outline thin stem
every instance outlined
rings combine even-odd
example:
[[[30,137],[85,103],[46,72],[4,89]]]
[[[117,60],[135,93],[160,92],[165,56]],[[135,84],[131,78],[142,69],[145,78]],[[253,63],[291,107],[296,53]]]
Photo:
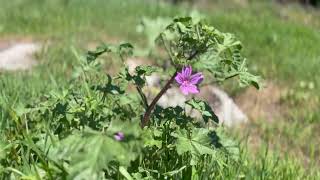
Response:
[[[170,58],[172,64],[175,65],[174,60],[174,56],[173,56],[171,51],[169,47],[167,45],[162,34],[161,34],[160,38],[161,36],[161,40],[165,48],[165,49],[167,52]]]
[[[141,98],[144,108],[147,109],[148,107],[148,102],[146,97],[141,88],[141,86],[140,88],[137,84],[136,87],[136,88]]]
[[[203,83],[199,86],[202,87],[214,84],[222,81],[214,80],[212,81],[211,81],[207,83]],[[225,81],[234,77],[238,76],[239,74],[240,73],[235,73],[237,74],[234,74],[224,78],[223,81]]]
[[[176,71],[165,85],[153,100],[149,106],[148,107],[146,113],[145,113],[141,123],[141,127],[143,128],[148,124],[152,111],[159,100],[162,96],[162,95],[166,93],[166,92],[171,86],[171,85],[173,82],[177,74],[177,71]]]
[[[144,115],[141,123],[141,127],[144,128],[149,122],[150,116],[155,106],[159,100],[166,92],[171,86],[172,82],[173,83],[176,76],[178,72],[176,71],[165,85],[153,100],[149,106],[148,107],[145,114]],[[189,56],[188,60],[190,60],[196,57],[198,53],[198,51],[195,51],[194,53]]]

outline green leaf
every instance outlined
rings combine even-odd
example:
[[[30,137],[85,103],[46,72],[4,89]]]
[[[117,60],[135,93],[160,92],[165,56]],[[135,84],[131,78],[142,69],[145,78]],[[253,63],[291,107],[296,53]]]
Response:
[[[92,51],[88,51],[86,55],[86,58],[89,63],[95,60],[101,55],[106,52],[111,52],[112,49],[110,48],[111,47],[105,44],[103,44],[99,46],[95,49],[97,50]]]
[[[228,33],[224,33],[223,36],[223,40],[222,44],[218,44],[219,49],[220,47],[219,51],[224,51],[226,49],[234,47],[237,49],[241,49],[242,47],[241,42],[237,40],[233,34]]]
[[[119,172],[128,180],[133,180],[133,179],[126,169],[125,167],[121,166],[119,168]]]
[[[260,89],[261,88],[260,85],[261,78],[258,76],[253,75],[247,72],[242,72],[244,73],[241,73],[239,77],[240,85],[241,86],[243,87],[244,86],[252,85],[253,86],[257,89]]]
[[[3,141],[4,140],[0,140],[0,160],[5,158],[7,154],[8,152],[9,154],[9,150],[13,145]]]
[[[157,137],[161,137],[162,133],[161,131],[155,128],[151,127],[149,128],[147,128],[143,130],[143,135],[142,135],[144,142],[144,146],[147,147],[152,147],[154,146],[158,148],[158,149],[162,148],[162,141],[160,140],[156,140]]]
[[[208,154],[209,155],[215,156],[216,152],[213,148],[209,134],[211,132],[207,129],[203,128],[194,128],[190,134],[188,134],[188,131],[184,129],[181,129],[176,132],[172,133],[172,137],[173,136],[177,138],[176,146],[178,155],[181,155],[188,152],[192,155],[193,159],[196,160],[202,155]]]
[[[93,86],[92,89],[94,89],[98,91],[103,92],[105,94],[110,94],[114,95],[119,94],[124,94],[124,91],[118,86],[113,84],[112,79],[110,75],[107,75],[108,81],[104,86],[100,85],[96,86]]]
[[[134,47],[129,43],[123,43],[119,45],[118,54],[119,52],[120,56],[132,56],[133,54],[133,49]]]
[[[111,121],[107,130],[107,132],[109,135],[113,135],[115,133],[120,131],[124,133],[129,137],[129,136],[133,138],[137,138],[141,135],[142,131],[140,127],[140,119],[136,119],[134,120],[131,116],[131,121],[127,120],[128,121],[115,120]],[[128,128],[129,127],[131,128]]]
[[[148,46],[149,50],[153,49],[155,46],[155,41],[158,35],[165,29],[166,25],[170,23],[171,21],[171,19],[167,18],[159,17],[155,19],[151,19],[144,17],[142,19],[141,25],[138,26],[137,29],[139,32],[143,32],[147,38],[148,42]]]
[[[212,26],[207,25],[205,21],[197,20],[197,24],[191,17],[182,17],[178,18],[175,18],[173,23],[170,24],[163,33],[159,36],[168,53],[173,64],[179,67],[188,64],[192,64],[194,68],[200,71],[208,71],[212,76],[212,81],[222,82],[233,77],[239,76],[239,82],[240,86],[251,85],[259,89],[259,78],[249,73],[245,65],[245,58],[242,57],[240,52],[242,48],[242,44],[233,34],[220,32]]]
[[[127,56],[132,56],[133,52],[133,48],[135,48],[129,43],[123,43],[118,46],[112,45],[103,44],[97,47],[96,49],[92,51],[88,51],[86,54],[86,59],[88,63],[90,63],[97,59],[99,56],[107,52],[112,52],[116,53],[120,55],[120,57]]]
[[[145,76],[150,76],[152,73],[160,71],[160,68],[154,66],[146,65],[140,65],[142,66],[137,66],[135,69],[136,72],[138,76],[144,75]]]
[[[146,81],[145,77],[148,76],[152,75],[151,74],[160,70],[160,68],[154,66],[144,65],[140,65],[142,66],[137,66],[135,69],[136,75],[132,76],[132,78],[135,84],[139,86],[139,87],[143,87],[145,85]]]
[[[130,163],[132,161],[136,159],[140,151],[142,144],[135,138],[138,132],[134,132],[131,128],[126,128],[131,130],[126,130],[124,126],[118,125],[121,123],[114,123],[107,134],[102,133],[97,131],[87,130],[81,133],[76,133],[63,140],[58,151],[56,156],[64,160],[70,160],[69,168],[70,178],[74,178],[84,171],[89,177],[92,175],[98,176],[101,173],[103,169],[108,169],[110,161],[116,161],[121,165],[127,167]],[[122,141],[116,141],[113,137],[114,132],[118,132],[120,131],[125,134],[125,139]],[[128,127],[129,124],[125,123]]]
[[[239,146],[236,141],[235,141],[226,134],[224,129],[222,128],[224,127],[220,127],[215,130],[217,138],[219,138],[219,141],[215,143],[219,143],[227,152],[229,157],[230,157],[236,160],[239,160],[240,156],[240,151]]]
[[[187,166],[184,166],[176,170],[164,173],[162,174],[165,176],[174,176],[174,175],[179,173],[183,171]]]
[[[207,123],[208,123],[209,119],[213,120],[215,123],[219,123],[219,119],[218,118],[213,111],[207,102],[200,100],[199,100],[192,98],[192,99],[187,101],[186,104],[190,105],[193,108],[197,110],[201,113],[202,116],[204,121]]]

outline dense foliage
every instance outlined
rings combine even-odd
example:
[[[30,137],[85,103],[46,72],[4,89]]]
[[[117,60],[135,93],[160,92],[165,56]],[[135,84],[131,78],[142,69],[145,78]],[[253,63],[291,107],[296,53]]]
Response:
[[[48,93],[34,102],[30,102],[28,106],[1,107],[5,121],[1,122],[0,163],[1,179],[133,179],[212,179],[220,176],[228,164],[237,163],[239,156],[239,150],[233,142],[223,134],[223,129],[219,126],[217,117],[207,103],[194,97],[187,101],[186,105],[199,112],[201,116],[197,118],[190,117],[185,108],[180,106],[163,108],[157,105],[157,97],[161,97],[174,83],[173,79],[180,70],[187,66],[192,66],[196,71],[204,73],[205,80],[222,82],[233,77],[238,77],[240,85],[253,85],[258,88],[258,78],[247,71],[245,60],[240,54],[241,44],[232,34],[223,33],[208,25],[203,21],[193,20],[189,17],[175,18],[157,38],[158,49],[163,48],[168,53],[171,65],[165,69],[159,67],[142,65],[135,68],[135,73],[130,73],[125,63],[127,58],[133,55],[133,46],[127,42],[116,46],[104,44],[93,51],[89,51],[85,56],[80,56],[73,51],[79,61],[73,73],[73,77],[68,87]],[[152,102],[148,102],[144,92],[146,84],[146,77],[156,72],[172,76]],[[123,66],[119,73],[113,77],[103,72],[99,58],[104,54],[116,55],[123,62]]]

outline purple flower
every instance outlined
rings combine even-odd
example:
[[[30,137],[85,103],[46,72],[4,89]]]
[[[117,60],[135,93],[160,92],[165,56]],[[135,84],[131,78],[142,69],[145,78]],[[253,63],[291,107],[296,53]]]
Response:
[[[197,84],[201,83],[203,79],[203,74],[201,73],[200,72],[192,75],[192,67],[190,66],[189,66],[184,67],[180,73],[179,71],[175,78],[176,82],[180,85],[180,89],[183,94],[186,95],[191,94],[195,94],[199,93],[199,88],[198,90]]]
[[[115,132],[114,139],[118,141],[122,141],[124,138],[124,133],[120,132],[117,132],[116,134]]]

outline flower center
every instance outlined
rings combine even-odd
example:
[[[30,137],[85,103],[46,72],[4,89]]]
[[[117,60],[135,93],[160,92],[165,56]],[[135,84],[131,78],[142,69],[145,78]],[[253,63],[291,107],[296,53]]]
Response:
[[[189,80],[187,79],[183,80],[183,83],[181,84],[185,85],[189,84]]]

